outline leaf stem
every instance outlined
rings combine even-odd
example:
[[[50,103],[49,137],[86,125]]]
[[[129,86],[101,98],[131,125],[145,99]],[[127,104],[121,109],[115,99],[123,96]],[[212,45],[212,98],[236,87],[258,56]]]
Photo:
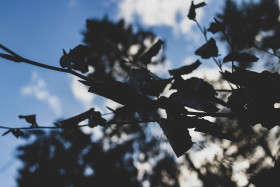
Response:
[[[200,25],[197,21],[198,20],[194,20],[199,29],[203,35],[206,41],[207,42],[208,42],[207,33],[203,31],[202,27]],[[215,57],[212,57],[212,58],[216,64],[219,68],[221,72],[223,72],[222,67],[222,66]]]
[[[276,51],[274,51],[274,53],[269,52],[269,51],[262,48],[256,46],[256,45],[252,46],[255,47],[257,49],[269,54],[276,57],[280,59],[280,56],[276,54]]]

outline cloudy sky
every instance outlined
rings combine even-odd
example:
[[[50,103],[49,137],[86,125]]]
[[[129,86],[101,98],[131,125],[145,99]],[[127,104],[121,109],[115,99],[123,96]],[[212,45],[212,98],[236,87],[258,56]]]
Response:
[[[58,67],[63,48],[68,50],[82,43],[83,37],[81,33],[85,28],[85,20],[91,18],[101,18],[107,15],[111,20],[116,21],[120,18],[124,18],[127,23],[151,30],[159,37],[166,41],[166,51],[168,66],[161,72],[167,72],[167,68],[175,68],[195,61],[197,57],[193,55],[195,50],[202,44],[203,38],[194,24],[186,17],[191,1],[187,0],[74,0],[50,0],[46,1],[38,0],[11,0],[11,1],[0,1],[0,43],[26,58]],[[21,127],[26,125],[23,120],[18,119],[18,115],[36,114],[38,123],[42,125],[49,125],[57,119],[69,117],[82,112],[92,107],[104,110],[104,100],[97,96],[88,93],[86,88],[78,82],[75,77],[65,74],[42,69],[25,64],[16,64],[0,59],[0,77],[1,87],[0,98],[1,102],[0,109],[0,126]],[[1,157],[0,162],[0,176],[1,186],[15,186],[16,168],[20,166],[20,162],[15,159],[15,147],[23,143],[23,141],[8,135],[0,138]],[[197,12],[198,21],[207,28],[224,1],[206,0],[207,6]],[[215,67],[213,61],[205,61],[200,68],[204,70]],[[195,0],[196,4],[202,1]],[[1,128],[0,135],[4,132]]]

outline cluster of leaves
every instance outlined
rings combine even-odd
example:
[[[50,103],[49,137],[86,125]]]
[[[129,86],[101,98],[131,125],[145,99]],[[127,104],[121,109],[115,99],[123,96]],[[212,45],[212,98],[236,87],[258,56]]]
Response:
[[[148,49],[142,44],[137,53],[132,55],[128,53],[131,45],[137,45],[138,37],[149,36],[149,33],[141,32],[137,34],[128,41],[126,41],[126,37],[110,38],[105,34],[101,34],[102,37],[91,37],[98,35],[92,34],[86,39],[99,45],[98,46],[86,45],[79,45],[67,53],[63,49],[63,55],[60,60],[61,69],[58,68],[54,69],[74,74],[83,79],[79,81],[89,87],[89,92],[97,94],[123,105],[121,109],[113,111],[114,115],[113,119],[119,119],[108,121],[101,117],[101,113],[97,112],[92,109],[86,112],[54,124],[59,128],[69,128],[75,126],[80,122],[86,119],[89,120],[88,126],[93,127],[110,123],[123,123],[136,122],[127,120],[125,121],[118,120],[127,118],[127,112],[119,112],[120,110],[129,111],[130,117],[134,116],[137,113],[140,117],[140,121],[150,120],[158,122],[168,139],[175,153],[179,157],[192,147],[193,143],[189,134],[188,129],[193,128],[197,131],[207,133],[218,137],[233,140],[231,136],[219,129],[217,124],[213,123],[201,118],[204,116],[211,116],[216,117],[219,110],[217,104],[227,107],[239,117],[243,117],[252,124],[260,123],[265,127],[270,129],[279,123],[278,110],[274,108],[274,104],[279,102],[280,89],[270,84],[271,82],[278,83],[280,80],[279,74],[266,71],[258,73],[234,66],[234,62],[245,63],[257,62],[258,58],[251,54],[235,50],[233,42],[228,40],[229,45],[232,49],[230,53],[224,57],[222,61],[216,59],[219,55],[218,48],[214,38],[207,39],[207,32],[216,33],[223,33],[226,38],[227,24],[219,21],[215,19],[208,29],[202,29],[196,19],[196,9],[200,8],[206,5],[205,3],[200,3],[196,5],[192,2],[188,15],[189,19],[196,22],[205,38],[207,42],[197,49],[194,53],[204,59],[212,58],[220,68],[223,78],[238,88],[232,90],[227,102],[218,98],[218,94],[212,85],[202,79],[194,77],[185,80],[182,76],[190,73],[199,67],[201,63],[199,59],[192,64],[169,71],[171,77],[166,79],[161,79],[147,69],[147,65],[153,63],[153,59],[159,52],[164,42],[159,39]],[[115,63],[117,59],[119,66],[124,70],[130,70],[129,74],[123,76],[128,77],[128,81],[117,81],[112,79],[113,72],[106,73],[106,64],[111,68]],[[101,23],[102,29],[93,32],[112,32],[117,32],[124,27],[124,22],[120,21],[115,29],[110,29],[110,24],[106,20]],[[15,61],[12,57],[28,63],[39,64],[35,62],[27,60],[8,50],[2,46],[2,48],[12,55],[1,54],[2,58]],[[228,62],[232,62],[232,72],[222,71],[222,62]],[[27,122],[32,124],[31,128],[38,127],[35,121],[35,116],[24,117]],[[77,71],[84,73],[88,72],[89,66],[94,67],[94,72],[88,78],[76,72]],[[168,97],[164,96],[163,92],[169,83],[171,85],[170,90],[174,92]],[[165,109],[168,118],[161,118],[158,113],[158,109]],[[21,133],[20,129],[9,129],[4,135],[11,132],[17,136]],[[91,27],[99,23],[95,21],[87,21],[88,30],[92,33]],[[112,56],[107,55],[105,60],[103,55],[104,51],[98,50],[107,50],[109,47],[112,51]],[[190,112],[186,107],[197,110],[203,112]],[[129,35],[132,33],[130,26],[126,31]],[[108,36],[115,36],[109,33]],[[154,41],[153,36],[150,41]],[[101,77],[99,72],[103,72]],[[129,120],[136,120],[132,118]]]
[[[90,87],[89,91],[115,101],[123,106],[116,109],[108,108],[114,116],[110,119],[104,119],[101,113],[92,109],[73,117],[56,122],[53,127],[44,127],[37,124],[35,115],[19,116],[32,126],[24,128],[9,128],[3,135],[11,134],[17,137],[26,138],[36,134],[36,140],[32,143],[19,148],[19,158],[25,162],[24,166],[20,170],[19,185],[30,186],[32,182],[36,182],[37,186],[44,183],[50,186],[57,185],[107,185],[134,186],[141,185],[138,180],[139,172],[135,166],[135,155],[142,154],[136,162],[145,163],[158,156],[163,159],[153,166],[153,173],[146,172],[142,179],[150,182],[152,186],[160,185],[165,186],[178,186],[178,166],[170,156],[157,146],[162,143],[160,139],[152,139],[150,143],[145,136],[150,136],[140,123],[157,122],[162,129],[175,153],[178,157],[184,154],[189,167],[195,172],[204,186],[236,186],[233,164],[245,161],[250,165],[244,170],[249,183],[258,184],[263,184],[260,180],[266,181],[266,185],[277,178],[278,167],[277,160],[268,141],[271,136],[268,130],[279,124],[279,108],[273,107],[279,100],[280,91],[277,86],[280,82],[279,74],[266,71],[259,73],[245,69],[253,63],[259,61],[260,53],[256,58],[251,47],[270,49],[267,53],[277,57],[279,22],[275,19],[279,14],[279,10],[272,6],[270,1],[261,1],[259,5],[252,8],[242,9],[230,5],[234,1],[226,0],[225,15],[216,17],[208,28],[202,28],[196,20],[196,10],[207,5],[203,2],[196,5],[192,2],[188,16],[191,21],[195,21],[205,38],[205,43],[194,52],[199,57],[196,61],[189,65],[169,70],[170,77],[162,79],[149,70],[149,65],[163,62],[164,57],[161,52],[164,43],[161,39],[156,40],[152,33],[140,31],[133,34],[131,27],[125,27],[123,21],[113,24],[106,19],[101,21],[93,20],[88,20],[85,41],[86,45],[79,45],[68,52],[64,50],[60,62],[61,68],[52,67],[23,58],[0,44],[1,48],[9,54],[0,53],[0,57],[15,62],[24,62],[43,67],[72,74],[81,78],[80,82]],[[230,84],[231,90],[217,91],[211,82],[195,77],[185,79],[184,76],[196,70],[207,59],[214,60],[219,67],[222,80]],[[213,142],[220,147],[221,154],[217,154],[212,160],[203,162],[197,167],[188,156],[197,153]],[[78,128],[85,126],[94,127],[101,125],[104,133],[100,141],[92,143],[88,136],[83,134]],[[225,56],[220,55],[216,40],[218,35],[227,42],[229,47],[229,52]],[[204,133],[204,140],[193,142],[189,129]],[[63,129],[48,133],[35,130],[43,128]],[[94,175],[87,176],[84,172],[89,167],[94,170]],[[79,73],[87,73],[90,66],[95,70],[87,77]],[[204,116],[216,117],[215,123],[204,119]],[[232,66],[232,71],[224,71],[224,66],[229,65],[229,61]],[[160,115],[157,109],[163,109],[166,113],[166,118]],[[262,31],[274,31],[273,35],[262,35]],[[272,169],[267,160],[272,160],[277,166]],[[83,120],[89,120],[87,125],[77,125]],[[256,42],[256,35],[261,35],[261,42]],[[54,177],[56,183],[52,183],[48,176]],[[138,49],[136,53],[131,52],[132,46]],[[148,39],[152,45],[149,49],[146,44]],[[261,123],[264,128],[257,126],[249,126]],[[192,151],[184,153],[192,147]],[[135,147],[140,149],[135,152]],[[212,37],[207,37],[211,33]],[[259,156],[261,150],[263,154]]]

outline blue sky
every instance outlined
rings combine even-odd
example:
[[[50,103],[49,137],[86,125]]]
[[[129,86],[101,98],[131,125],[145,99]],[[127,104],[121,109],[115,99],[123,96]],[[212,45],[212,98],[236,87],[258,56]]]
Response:
[[[38,0],[13,0],[7,1],[1,0],[0,5],[0,43],[11,49],[26,58],[58,67],[63,48],[68,50],[82,43],[82,32],[85,28],[85,20],[91,18],[101,18],[107,15],[111,20],[115,21],[122,17],[129,23],[154,31],[158,36],[166,41],[167,67],[172,68],[195,61],[197,57],[192,54],[203,43],[203,38],[198,29],[186,17],[191,0],[185,0],[72,0],[50,0],[46,1]],[[0,126],[21,127],[26,125],[23,120],[18,119],[18,115],[37,114],[37,122],[42,125],[49,125],[58,118],[66,118],[82,112],[91,107],[96,107],[104,110],[104,100],[87,93],[85,88],[76,81],[72,76],[65,74],[42,69],[26,64],[17,64],[0,59],[0,76],[1,88],[0,97],[1,101],[0,110]],[[15,148],[25,142],[8,135],[0,138],[1,157],[0,162],[0,176],[1,186],[15,186],[16,168],[21,165],[15,158]],[[207,28],[212,20],[214,15],[222,5],[223,1],[207,0],[208,6],[198,11],[198,20]],[[201,68],[214,67],[214,63],[205,61]],[[5,131],[0,129],[1,134]]]

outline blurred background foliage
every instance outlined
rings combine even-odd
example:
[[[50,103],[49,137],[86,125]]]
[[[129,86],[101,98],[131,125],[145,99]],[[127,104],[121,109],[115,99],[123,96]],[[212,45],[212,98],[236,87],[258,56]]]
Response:
[[[280,131],[278,125],[270,130],[264,128],[260,125],[250,126],[244,119],[228,118],[220,118],[216,121],[224,131],[234,134],[235,141],[229,141],[198,132],[199,140],[190,151],[178,159],[173,154],[167,141],[156,124],[130,124],[118,126],[114,125],[100,128],[101,138],[96,138],[94,134],[89,134],[81,129],[77,129],[53,131],[30,131],[25,136],[26,144],[18,147],[18,158],[23,162],[23,166],[19,169],[17,181],[19,186],[183,186],[187,184],[191,186],[222,187],[247,186],[251,184],[257,186],[277,186],[277,178],[279,171],[279,137]],[[139,29],[135,31],[130,25],[126,25],[123,20],[113,23],[105,17],[103,20],[87,20],[84,35],[84,43],[90,47],[91,52],[88,57],[88,61],[93,70],[88,76],[92,77],[97,80],[126,80],[132,67],[145,67],[164,62],[164,51],[153,61],[147,65],[135,60],[150,46],[156,41],[156,37],[152,32]],[[279,3],[273,0],[245,1],[239,2],[231,0],[226,0],[225,7],[216,15],[219,21],[226,23],[226,32],[234,50],[249,52],[258,56],[266,69],[275,72],[279,72],[279,65],[278,50],[280,46],[279,34],[280,29],[279,18]],[[226,39],[222,34],[216,37],[227,46]],[[254,68],[254,64],[238,64],[244,68]],[[223,81],[219,80],[212,83],[218,87],[222,87]],[[138,119],[137,115],[131,113],[128,117]],[[198,182],[193,182],[193,175]],[[224,93],[225,100],[228,95]],[[232,48],[228,48],[229,53]]]

